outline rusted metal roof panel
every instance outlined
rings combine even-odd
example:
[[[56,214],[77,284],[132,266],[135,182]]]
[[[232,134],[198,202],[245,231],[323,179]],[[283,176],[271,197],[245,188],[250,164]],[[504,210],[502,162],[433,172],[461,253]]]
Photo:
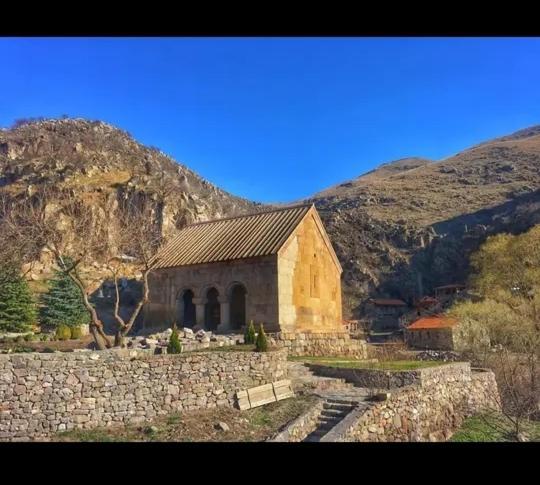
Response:
[[[458,324],[457,320],[448,317],[436,316],[431,317],[424,317],[417,320],[407,327],[407,330],[414,330],[435,329],[450,328]]]
[[[230,218],[194,224],[186,227],[167,245],[159,252],[155,259],[155,268],[162,268],[234,260],[276,254],[310,209],[312,205],[302,205]]]

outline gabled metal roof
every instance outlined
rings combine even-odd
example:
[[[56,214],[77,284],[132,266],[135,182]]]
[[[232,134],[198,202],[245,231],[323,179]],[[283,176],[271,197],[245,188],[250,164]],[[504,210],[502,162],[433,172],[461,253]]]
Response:
[[[163,268],[234,260],[276,254],[313,205],[299,205],[265,212],[199,223],[187,226],[167,245],[158,253],[155,259],[155,268]]]

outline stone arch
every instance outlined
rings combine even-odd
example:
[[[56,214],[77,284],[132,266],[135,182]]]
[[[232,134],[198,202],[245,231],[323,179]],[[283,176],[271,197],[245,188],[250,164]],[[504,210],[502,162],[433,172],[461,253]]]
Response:
[[[247,290],[245,285],[241,282],[235,281],[228,287],[227,293],[229,304],[229,324],[232,329],[237,330],[246,325],[247,304]]]
[[[224,288],[220,285],[218,283],[214,282],[214,283],[207,284],[199,287],[201,289],[198,293],[201,302],[205,304],[207,303],[207,299],[208,291],[212,289],[213,288],[217,290],[220,296],[225,294]]]
[[[183,327],[191,328],[195,326],[196,322],[196,307],[194,302],[195,292],[192,288],[184,288],[177,293],[176,303],[177,313],[177,321],[180,322]]]
[[[216,331],[218,327],[221,322],[221,305],[219,299],[220,294],[216,286],[210,286],[206,291],[204,296],[205,300],[205,329],[209,331]]]

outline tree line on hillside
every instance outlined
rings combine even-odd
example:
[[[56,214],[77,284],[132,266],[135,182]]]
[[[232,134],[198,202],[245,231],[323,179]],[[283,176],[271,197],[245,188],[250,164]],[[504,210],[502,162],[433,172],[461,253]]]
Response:
[[[459,320],[461,334],[469,340],[468,344],[473,362],[482,367],[491,368],[496,374],[502,411],[513,429],[512,434],[518,437],[525,421],[540,418],[540,224],[520,235],[502,234],[490,237],[471,258],[473,273],[468,284],[476,298],[455,303],[448,312]],[[490,346],[480,345],[475,337],[480,331],[487,331],[490,338]]]

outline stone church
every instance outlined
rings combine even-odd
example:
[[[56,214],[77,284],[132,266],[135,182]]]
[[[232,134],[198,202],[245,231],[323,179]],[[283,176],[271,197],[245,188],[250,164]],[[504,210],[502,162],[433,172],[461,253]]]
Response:
[[[155,269],[149,277],[150,301],[144,308],[144,327],[167,327],[175,322],[180,327],[195,327],[220,333],[237,332],[252,319],[255,324],[263,324],[267,332],[342,332],[341,274],[342,269],[320,218],[314,205],[301,205],[236,217],[193,224],[186,227],[156,255]]]

